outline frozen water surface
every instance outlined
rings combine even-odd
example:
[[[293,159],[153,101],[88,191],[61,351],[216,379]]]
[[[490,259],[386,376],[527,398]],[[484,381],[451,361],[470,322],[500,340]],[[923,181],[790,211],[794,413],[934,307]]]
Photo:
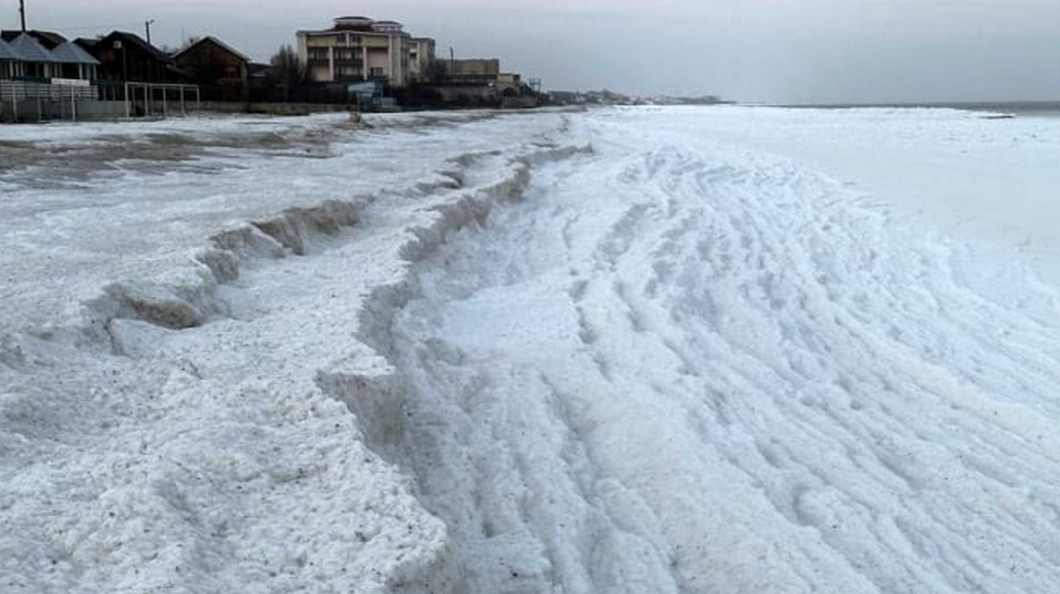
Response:
[[[228,119],[46,129],[20,128],[0,129],[4,303],[0,366],[0,584],[5,592],[850,592],[1053,592],[1060,581],[1060,340],[1048,218],[1060,160],[1060,128],[1054,119],[991,120],[954,110],[801,110],[722,108],[602,110],[578,113],[426,115],[380,118],[365,132],[334,116],[285,120]]]

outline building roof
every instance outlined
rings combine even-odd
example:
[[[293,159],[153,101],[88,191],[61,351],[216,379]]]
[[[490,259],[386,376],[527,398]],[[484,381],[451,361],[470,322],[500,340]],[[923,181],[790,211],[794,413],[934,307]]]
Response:
[[[54,48],[51,52],[58,62],[70,64],[77,64],[98,65],[101,63],[85,50],[74,42],[66,41]]]
[[[27,33],[21,33],[8,43],[13,48],[19,59],[25,62],[48,63],[57,63],[58,61],[53,54],[44,47],[32,36]]]
[[[207,36],[198,40],[182,50],[172,55],[174,60],[175,60],[181,55],[189,51],[202,43],[209,41],[232,54],[242,61],[248,64],[251,62],[250,58],[215,37]]]
[[[29,33],[34,36],[40,43],[48,49],[51,50],[67,42],[67,39],[61,35],[53,32],[33,30]]]
[[[248,76],[253,77],[262,77],[267,76],[272,68],[272,64],[250,62],[248,65]]]
[[[56,47],[67,41],[67,39],[58,33],[48,31],[34,30],[30,30],[25,32],[37,39],[45,49],[51,50]],[[0,32],[0,37],[5,41],[11,42],[24,32],[20,30],[4,30]]]
[[[78,38],[75,40],[75,44],[89,51],[93,50],[98,44],[100,40],[96,38]]]
[[[371,29],[375,31],[384,32],[403,32],[404,25],[396,21],[377,21],[371,24]]]
[[[325,35],[333,35],[337,33],[348,33],[365,36],[387,37],[397,35],[407,35],[407,33],[401,32],[392,32],[375,30],[369,27],[365,28],[359,28],[343,27],[337,26],[329,29],[317,30],[300,30],[296,32],[296,36]]]
[[[334,26],[328,29],[316,30],[299,30],[296,34],[301,37],[312,35],[320,35],[349,32],[355,32],[359,34],[382,36],[409,35],[404,29],[404,25],[398,21],[390,20],[376,20],[372,18],[363,16],[343,16],[334,18]]]
[[[18,55],[12,47],[5,41],[0,38],[0,61],[19,61],[20,59]]]
[[[100,41],[119,39],[136,47],[158,61],[168,64],[172,64],[172,59],[169,55],[148,43],[136,34],[128,32],[115,30],[105,37]]]

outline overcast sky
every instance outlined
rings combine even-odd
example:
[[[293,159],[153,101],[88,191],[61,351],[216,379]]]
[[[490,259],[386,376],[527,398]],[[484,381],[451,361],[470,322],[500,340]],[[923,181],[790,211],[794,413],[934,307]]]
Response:
[[[327,28],[335,16],[355,14],[402,21],[412,34],[435,37],[441,55],[452,45],[458,57],[499,57],[503,67],[543,81],[545,89],[609,89],[636,94],[716,94],[746,102],[855,102],[1025,100],[1060,99],[1060,0],[532,0],[515,3],[480,0],[404,0],[339,2],[332,0],[183,0],[179,2],[154,0],[26,0],[29,27],[56,30],[69,36],[94,36],[118,27],[143,34],[143,20],[153,18],[153,42],[177,47],[184,36],[213,34],[257,60],[266,61],[281,43],[294,43],[297,29]],[[17,0],[1,0],[0,27],[18,28]]]

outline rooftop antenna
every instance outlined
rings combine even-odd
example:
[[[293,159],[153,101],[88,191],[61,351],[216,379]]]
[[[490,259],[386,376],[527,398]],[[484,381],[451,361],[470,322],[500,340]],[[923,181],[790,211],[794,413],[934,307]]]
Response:
[[[26,31],[26,26],[25,11],[24,0],[19,0],[19,8],[21,23],[21,30],[24,34]]]
[[[147,43],[150,44],[151,42],[151,35],[150,26],[156,21],[153,19],[149,19],[144,22],[145,26],[146,38]]]

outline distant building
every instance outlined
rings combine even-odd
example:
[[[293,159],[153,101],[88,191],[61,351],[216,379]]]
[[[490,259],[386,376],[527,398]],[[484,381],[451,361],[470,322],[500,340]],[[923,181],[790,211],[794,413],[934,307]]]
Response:
[[[512,92],[519,93],[523,85],[521,75],[514,73],[499,72],[495,79],[495,87],[503,93],[508,93]]]
[[[430,65],[435,59],[435,51],[436,43],[434,39],[423,37],[410,38],[410,55],[409,53],[410,77],[411,80],[421,82],[426,80],[429,76],[429,69]]]
[[[521,76],[519,74],[501,71],[500,60],[495,58],[479,59],[458,59],[445,61],[446,78],[447,84],[484,86],[494,88],[499,92],[518,92],[522,86]]]
[[[171,56],[132,33],[119,31],[115,31],[100,39],[79,39],[75,42],[100,62],[100,78],[117,81],[153,83],[182,83],[188,80],[187,74],[178,68]]]
[[[204,98],[212,100],[231,101],[244,101],[248,99],[251,61],[248,57],[213,36],[206,36],[173,55],[173,61],[177,67],[188,75],[190,79],[201,86]]]
[[[483,59],[478,58],[474,59],[457,59],[446,61],[447,71],[448,75],[455,78],[462,77],[495,77],[500,71],[500,60],[495,58]]]
[[[411,59],[412,39],[400,23],[357,16],[336,17],[333,28],[323,30],[297,32],[299,58],[306,66],[310,79],[317,82],[351,82],[371,80],[385,81],[396,87],[406,87],[412,78],[413,65]],[[417,68],[422,69],[422,60],[433,53],[433,41],[429,44],[416,43]]]

